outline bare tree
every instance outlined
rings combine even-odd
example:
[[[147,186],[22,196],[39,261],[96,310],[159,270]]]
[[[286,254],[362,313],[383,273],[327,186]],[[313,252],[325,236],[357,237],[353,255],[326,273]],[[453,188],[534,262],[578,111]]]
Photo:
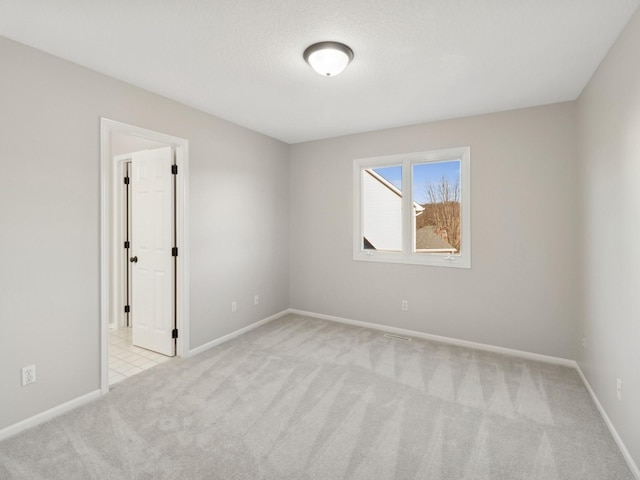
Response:
[[[428,225],[433,227],[435,232],[445,240],[459,252],[460,248],[460,186],[458,180],[452,185],[447,178],[443,176],[438,182],[426,184],[427,202],[423,206],[425,209],[421,216],[422,218],[418,227]]]

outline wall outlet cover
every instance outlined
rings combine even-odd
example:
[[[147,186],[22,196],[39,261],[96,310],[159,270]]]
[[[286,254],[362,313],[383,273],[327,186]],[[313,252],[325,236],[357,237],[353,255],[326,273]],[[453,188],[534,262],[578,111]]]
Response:
[[[35,365],[33,365],[22,368],[22,386],[26,386],[27,385],[35,382],[36,380],[36,369]]]

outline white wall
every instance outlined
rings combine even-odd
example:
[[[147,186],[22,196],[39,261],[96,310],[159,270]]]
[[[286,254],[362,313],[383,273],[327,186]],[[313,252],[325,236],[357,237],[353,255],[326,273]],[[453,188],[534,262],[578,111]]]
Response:
[[[640,47],[640,12],[636,12],[579,98],[580,142],[581,169],[583,173],[584,243],[585,306],[583,319],[576,337],[587,336],[587,349],[579,348],[578,361],[589,382],[636,462],[640,466],[640,185]],[[616,399],[616,378],[623,380],[622,401]]]
[[[365,170],[362,174],[362,213],[363,235],[377,250],[396,251],[402,251],[402,196],[389,188],[370,172]]]
[[[293,308],[555,356],[573,358],[579,298],[579,259],[576,112],[575,102],[387,130],[294,145],[290,148],[291,234],[291,303]],[[461,146],[471,146],[471,205],[472,269],[466,269],[360,262],[352,260],[352,165],[354,159]],[[400,307],[403,298],[409,301],[409,311],[403,312]]]
[[[2,70],[0,77],[0,210],[2,262],[0,276],[0,429],[69,400],[99,389],[99,226],[100,116],[191,140],[190,157],[191,349],[288,307],[288,178],[287,145],[272,139],[9,40],[0,38]],[[37,383],[21,388],[20,367],[36,364]],[[229,308],[232,300],[238,301],[238,312],[232,315]],[[253,296],[260,293],[261,304],[253,307]]]

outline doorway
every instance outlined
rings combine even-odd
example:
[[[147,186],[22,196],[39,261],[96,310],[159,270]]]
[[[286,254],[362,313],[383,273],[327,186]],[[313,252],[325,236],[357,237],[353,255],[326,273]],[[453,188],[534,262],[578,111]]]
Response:
[[[109,373],[113,378],[115,371],[109,368],[109,359],[114,360],[114,354],[130,357],[131,363],[125,362],[120,369],[136,366],[135,373],[145,366],[161,363],[162,356],[186,356],[188,352],[188,288],[187,279],[188,253],[187,230],[188,140],[106,119],[101,119],[101,169],[102,175],[101,248],[101,389],[103,394],[109,390]]]

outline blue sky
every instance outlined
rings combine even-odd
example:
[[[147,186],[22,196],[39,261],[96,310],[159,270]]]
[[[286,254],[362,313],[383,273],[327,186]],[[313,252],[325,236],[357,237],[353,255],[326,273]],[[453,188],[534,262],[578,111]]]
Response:
[[[453,161],[435,162],[416,164],[413,167],[413,183],[412,187],[413,193],[413,200],[421,205],[427,201],[426,189],[428,184],[440,181],[442,177],[447,178],[450,184],[454,184],[460,180],[460,163],[457,159]],[[402,166],[395,166],[393,167],[375,168],[374,171],[380,175],[400,190],[402,190]]]

